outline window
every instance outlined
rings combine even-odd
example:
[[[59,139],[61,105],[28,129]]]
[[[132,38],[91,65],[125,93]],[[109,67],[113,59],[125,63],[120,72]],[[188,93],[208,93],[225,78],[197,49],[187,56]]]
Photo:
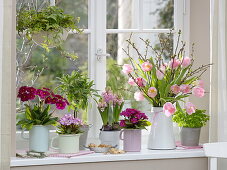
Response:
[[[144,49],[140,42],[139,37],[146,39],[150,39],[153,43],[157,43],[158,33],[168,33],[172,28],[179,29],[185,29],[187,26],[184,16],[185,11],[184,1],[180,0],[72,0],[68,1],[64,0],[50,0],[51,3],[64,9],[68,13],[80,18],[80,28],[84,29],[84,33],[75,36],[71,31],[65,43],[65,49],[69,52],[75,53],[80,57],[74,62],[62,57],[60,53],[54,48],[48,53],[34,43],[26,46],[26,40],[22,37],[18,37],[17,42],[17,87],[26,84],[32,84],[31,79],[36,81],[39,86],[55,87],[56,77],[63,73],[69,73],[75,69],[88,74],[90,78],[94,80],[95,84],[95,88],[101,91],[105,89],[106,85],[110,86],[121,91],[127,99],[125,107],[133,106],[144,111],[149,111],[150,107],[148,103],[139,103],[134,101],[133,94],[129,91],[125,91],[123,83],[127,82],[127,78],[123,75],[119,74],[121,68],[119,66],[125,62],[126,56],[121,48],[126,48],[126,44],[125,40],[128,39],[131,33],[135,42],[139,45],[139,49]],[[94,138],[98,137],[98,132],[101,126],[101,119],[95,107],[91,107],[87,117],[89,123],[94,124],[90,132],[90,137]],[[26,1],[28,6],[37,8],[47,5],[44,1],[37,1],[38,3],[34,4],[35,1]],[[24,0],[17,0],[17,9],[26,4]],[[113,76],[117,76],[120,81],[111,82]],[[173,36],[173,46],[175,38]],[[131,89],[132,93],[136,89]],[[187,38],[185,33],[184,38]]]

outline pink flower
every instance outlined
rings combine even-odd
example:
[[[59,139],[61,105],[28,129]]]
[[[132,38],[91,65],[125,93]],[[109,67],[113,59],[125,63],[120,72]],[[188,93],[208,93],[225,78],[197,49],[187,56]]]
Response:
[[[172,103],[168,102],[164,104],[163,109],[164,112],[167,117],[169,117],[174,114],[176,110],[175,106],[172,104]]]
[[[136,84],[133,78],[129,78],[128,83],[129,84],[133,86],[137,85]]]
[[[125,120],[120,120],[120,125],[121,127],[125,127],[126,125]]]
[[[203,88],[199,87],[194,87],[192,90],[192,94],[196,96],[197,97],[203,97],[205,93],[205,90]]]
[[[122,69],[123,73],[128,74],[132,72],[133,70],[132,66],[128,64],[124,64],[123,67],[123,71]]]
[[[165,63],[160,66],[160,70],[164,73],[165,73],[165,71],[168,65],[169,64]]]
[[[148,96],[154,98],[157,94],[157,89],[154,87],[150,87],[148,90]]]
[[[171,86],[171,90],[174,94],[178,94],[180,91],[180,86],[179,86],[176,84]]]
[[[190,93],[191,91],[191,89],[189,85],[183,84],[181,85],[180,86],[180,91],[184,94]]]
[[[144,62],[141,67],[143,71],[148,72],[146,71],[151,71],[152,67],[153,67],[151,63],[147,62]]]
[[[64,101],[60,100],[58,102],[57,100],[56,107],[57,109],[61,110],[65,109],[66,105],[66,103]]]
[[[195,105],[190,102],[187,102],[185,106],[186,112],[190,115],[194,113],[195,113],[196,109]]]
[[[193,82],[193,85],[196,86],[203,88],[204,88],[205,84],[204,86],[204,81],[202,80],[197,80]]]
[[[178,59],[172,59],[169,63],[169,67],[173,69],[176,69],[181,63],[182,62]]]
[[[144,100],[144,96],[142,92],[138,91],[134,93],[134,97],[136,101],[140,101]]]
[[[139,77],[135,79],[136,84],[141,87],[144,87],[146,83],[146,81],[142,78]]]
[[[191,63],[191,58],[189,57],[185,57],[184,59],[183,57],[182,66],[183,68],[184,66],[184,68],[189,66]]]
[[[160,80],[162,80],[164,77],[163,71],[162,73],[160,70],[157,70],[156,73],[157,78]]]

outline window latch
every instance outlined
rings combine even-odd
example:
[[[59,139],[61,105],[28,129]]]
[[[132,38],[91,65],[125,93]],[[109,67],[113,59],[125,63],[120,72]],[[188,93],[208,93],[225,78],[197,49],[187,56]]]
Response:
[[[103,53],[103,51],[100,47],[98,50],[97,48],[96,57],[97,55],[97,60],[100,61],[102,60],[102,57],[110,57],[110,54],[107,53]]]

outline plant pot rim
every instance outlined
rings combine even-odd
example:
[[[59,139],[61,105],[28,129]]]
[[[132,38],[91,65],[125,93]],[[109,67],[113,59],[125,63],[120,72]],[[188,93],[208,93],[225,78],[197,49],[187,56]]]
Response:
[[[64,136],[68,137],[75,136],[80,136],[82,134],[59,134],[59,136]]]
[[[122,129],[122,131],[126,130],[127,131],[133,131],[131,130],[135,131],[133,130],[137,131],[141,131],[143,129]]]
[[[203,127],[194,128],[186,127],[182,127],[180,128],[191,129],[201,129]]]
[[[33,125],[33,127],[48,127],[50,125]]]
[[[101,130],[99,131],[106,132],[118,132],[122,130],[113,130],[107,131]]]

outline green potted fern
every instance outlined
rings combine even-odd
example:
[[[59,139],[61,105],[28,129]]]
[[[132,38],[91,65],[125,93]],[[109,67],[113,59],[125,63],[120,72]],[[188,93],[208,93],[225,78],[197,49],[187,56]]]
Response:
[[[186,109],[182,109],[184,110],[177,110],[177,111],[173,117],[173,121],[177,123],[180,128],[181,126],[180,136],[181,140],[181,144],[184,146],[198,146],[199,144],[200,132],[202,127],[206,125],[207,121],[209,120],[209,116],[205,114],[206,110],[202,110],[196,109],[192,112],[194,113],[187,112]]]

